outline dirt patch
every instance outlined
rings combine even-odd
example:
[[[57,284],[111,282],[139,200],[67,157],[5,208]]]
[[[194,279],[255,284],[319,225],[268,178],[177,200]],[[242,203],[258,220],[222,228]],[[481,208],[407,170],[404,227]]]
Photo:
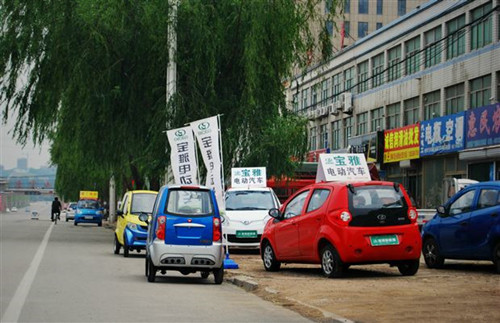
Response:
[[[500,322],[500,275],[496,274],[492,262],[469,262],[447,261],[444,269],[438,270],[427,269],[422,258],[419,272],[414,276],[407,277],[401,276],[397,268],[384,265],[352,266],[342,279],[326,279],[321,275],[320,265],[282,264],[280,272],[266,272],[259,255],[255,253],[233,252],[230,257],[239,264],[239,269],[226,271],[227,278],[242,275],[250,277],[260,286],[252,292],[269,301],[289,308],[312,320],[320,322],[333,321],[343,318],[359,322],[413,322],[417,321],[438,322]]]

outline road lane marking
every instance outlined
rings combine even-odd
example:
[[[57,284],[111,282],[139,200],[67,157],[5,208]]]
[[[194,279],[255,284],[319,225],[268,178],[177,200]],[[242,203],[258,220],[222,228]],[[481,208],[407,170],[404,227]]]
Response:
[[[45,234],[43,239],[29,267],[20,283],[3,316],[1,322],[17,322],[21,313],[23,307],[35,277],[40,264],[50,236],[52,230],[54,226],[54,223],[52,223]]]

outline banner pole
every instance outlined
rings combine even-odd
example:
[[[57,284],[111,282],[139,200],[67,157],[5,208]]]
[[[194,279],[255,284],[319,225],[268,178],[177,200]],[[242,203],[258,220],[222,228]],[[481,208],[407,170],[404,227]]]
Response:
[[[222,175],[221,173],[222,185],[222,189],[224,195],[225,189],[224,168],[223,158],[222,141],[221,126],[221,122],[220,118],[222,115],[223,114],[218,114],[217,116],[218,122],[219,142],[219,151],[221,162],[221,167]],[[224,211],[225,209],[225,204],[224,206]]]

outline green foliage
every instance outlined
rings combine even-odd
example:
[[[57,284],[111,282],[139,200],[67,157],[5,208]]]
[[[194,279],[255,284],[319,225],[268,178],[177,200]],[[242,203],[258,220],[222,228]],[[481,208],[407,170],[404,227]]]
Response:
[[[328,44],[328,35],[313,35],[309,25],[322,10],[322,0],[252,0],[191,0],[179,1],[177,13],[177,93],[173,100],[166,104],[166,71],[168,56],[169,0],[136,1],[126,0],[61,0],[55,1],[21,0],[16,1],[0,0],[0,14],[3,24],[0,41],[0,98],[5,107],[3,114],[4,121],[13,109],[18,113],[15,136],[23,144],[31,134],[37,143],[47,138],[52,142],[51,159],[58,168],[56,187],[61,194],[74,198],[77,191],[105,187],[113,173],[120,189],[130,188],[132,178],[141,189],[148,178],[153,188],[158,188],[169,160],[165,129],[184,126],[188,122],[218,114],[222,115],[223,150],[226,174],[235,166],[267,166],[269,175],[289,174],[295,166],[290,157],[302,157],[306,150],[306,121],[287,113],[283,83],[294,67],[306,62],[306,52],[317,44]],[[325,45],[322,51],[326,54],[331,50]]]

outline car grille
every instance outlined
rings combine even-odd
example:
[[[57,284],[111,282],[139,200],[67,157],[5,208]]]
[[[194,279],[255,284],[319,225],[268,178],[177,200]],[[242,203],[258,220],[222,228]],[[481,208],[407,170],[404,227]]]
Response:
[[[229,242],[236,243],[259,243],[261,239],[261,235],[257,235],[257,237],[255,238],[237,238],[236,235],[227,235],[227,239]]]

